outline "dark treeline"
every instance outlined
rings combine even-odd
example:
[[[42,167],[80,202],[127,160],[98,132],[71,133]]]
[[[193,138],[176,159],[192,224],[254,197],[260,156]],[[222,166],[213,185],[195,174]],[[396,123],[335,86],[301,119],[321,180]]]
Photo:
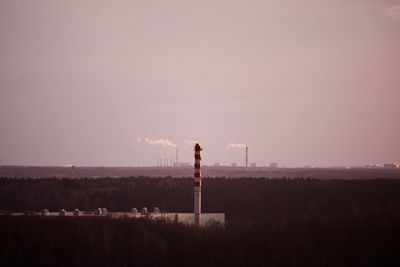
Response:
[[[47,177],[68,178],[88,177],[92,178],[103,177],[136,177],[140,176],[155,177],[163,177],[167,176],[178,177],[185,177],[193,175],[193,166],[181,167],[95,167],[73,166],[0,166],[0,177],[13,177],[18,178],[29,177],[34,178]],[[382,168],[366,168],[362,167],[356,168],[281,168],[255,167],[249,167],[246,171],[246,167],[232,167],[222,166],[216,167],[202,165],[202,173],[204,177],[232,177],[236,178],[245,177],[274,177],[278,178],[287,177],[293,178],[300,177],[312,177],[320,179],[357,179],[361,180],[366,179],[383,178],[400,179],[400,169]]]
[[[302,216],[316,216],[334,214],[359,214],[371,212],[400,212],[400,180],[381,179],[367,180],[346,180],[288,179],[244,178],[235,179],[222,178],[210,178],[203,181],[203,212],[225,212],[228,220],[264,220],[272,217],[287,218]],[[112,211],[128,211],[133,207],[139,208],[145,206],[151,210],[155,205],[165,212],[191,212],[193,208],[193,179],[187,178],[160,178],[133,177],[129,178],[69,179],[46,178],[42,179],[26,179],[0,178],[0,210],[11,211],[39,211],[46,208],[53,212],[63,208],[69,210],[76,208],[91,211],[99,207],[104,207]]]
[[[2,216],[0,220],[0,250],[1,266],[162,266],[343,266],[400,266],[400,256],[398,252],[400,240],[400,214],[380,214],[333,216],[313,218],[295,218],[284,221],[273,219],[249,223],[228,222],[225,228],[217,226],[198,229],[194,227],[160,221],[149,221],[137,219],[113,219],[105,217],[80,217]]]

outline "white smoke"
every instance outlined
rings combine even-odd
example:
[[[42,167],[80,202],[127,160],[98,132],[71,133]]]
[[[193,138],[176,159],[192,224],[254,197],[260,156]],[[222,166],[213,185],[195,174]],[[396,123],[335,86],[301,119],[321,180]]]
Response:
[[[160,139],[154,140],[148,137],[142,138],[140,136],[137,138],[137,142],[140,143],[143,141],[145,143],[151,145],[159,145],[165,148],[167,147],[171,147],[176,148],[177,146],[177,145],[169,140],[165,139]]]
[[[244,144],[231,143],[233,142],[229,143],[226,145],[226,149],[237,148],[245,148],[248,146]]]

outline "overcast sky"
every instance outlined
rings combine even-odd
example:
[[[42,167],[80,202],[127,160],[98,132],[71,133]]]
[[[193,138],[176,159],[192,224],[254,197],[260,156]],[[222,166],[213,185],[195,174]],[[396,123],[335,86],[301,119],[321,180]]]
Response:
[[[198,1],[176,0],[108,1],[0,0],[0,164],[37,165],[67,165],[146,166],[155,165],[158,157],[174,158],[175,148],[157,144],[156,139],[167,139],[180,147],[180,161],[193,162],[192,148],[184,140],[197,140],[204,146],[204,163],[244,163],[244,148],[225,149],[229,142],[249,145],[249,160],[264,165],[273,161],[285,166],[315,166],[356,165],[400,161],[400,1],[370,0],[281,0],[265,1],[206,0]]]

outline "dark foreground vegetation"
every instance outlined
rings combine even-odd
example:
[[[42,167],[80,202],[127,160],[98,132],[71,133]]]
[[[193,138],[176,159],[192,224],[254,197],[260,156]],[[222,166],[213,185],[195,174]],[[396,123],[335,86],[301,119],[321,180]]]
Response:
[[[203,212],[226,212],[226,226],[215,225],[200,229],[171,222],[125,219],[114,219],[107,217],[57,217],[35,216],[0,216],[0,266],[400,266],[400,180],[381,179],[365,180],[343,180],[242,178],[238,179],[214,178],[203,180]],[[4,215],[8,212],[37,211],[46,208],[54,212],[62,208],[69,210],[76,208],[87,210],[104,207],[111,211],[128,211],[133,207],[160,207],[161,211],[188,212],[193,211],[193,178],[160,178],[132,177],[126,178],[76,179],[0,179],[0,209]]]
[[[203,179],[203,212],[225,212],[227,220],[263,220],[273,218],[290,218],[302,216],[322,216],[336,214],[363,214],[373,212],[400,212],[400,180],[381,179],[367,180],[344,180],[288,179],[241,178],[236,179],[222,178]],[[63,208],[67,210],[79,209],[92,211],[96,208],[104,207],[111,211],[129,211],[134,207],[139,208],[146,206],[151,210],[153,206],[158,206],[162,212],[193,212],[193,178],[160,178],[132,177],[130,178],[72,179],[22,179],[0,178],[0,209],[11,212],[38,211],[46,208],[52,211],[57,211]]]
[[[114,219],[103,217],[80,217],[1,216],[0,221],[0,250],[1,266],[217,266],[399,266],[400,262],[399,246],[400,242],[400,215],[387,213],[356,216],[320,216],[316,218],[307,218],[284,220],[266,220],[262,222],[228,222],[225,228],[217,226],[199,229],[174,223],[128,219]]]

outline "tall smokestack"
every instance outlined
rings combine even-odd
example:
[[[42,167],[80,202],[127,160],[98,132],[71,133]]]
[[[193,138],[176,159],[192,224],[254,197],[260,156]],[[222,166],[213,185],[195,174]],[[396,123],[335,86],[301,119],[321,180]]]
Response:
[[[201,151],[202,149],[199,143],[195,144],[194,156],[195,160],[194,167],[194,213],[195,223],[196,225],[200,225],[201,208]]]
[[[246,163],[245,162],[246,165],[246,172],[248,169],[248,146],[246,146],[245,150],[246,148],[246,159],[245,157]]]

